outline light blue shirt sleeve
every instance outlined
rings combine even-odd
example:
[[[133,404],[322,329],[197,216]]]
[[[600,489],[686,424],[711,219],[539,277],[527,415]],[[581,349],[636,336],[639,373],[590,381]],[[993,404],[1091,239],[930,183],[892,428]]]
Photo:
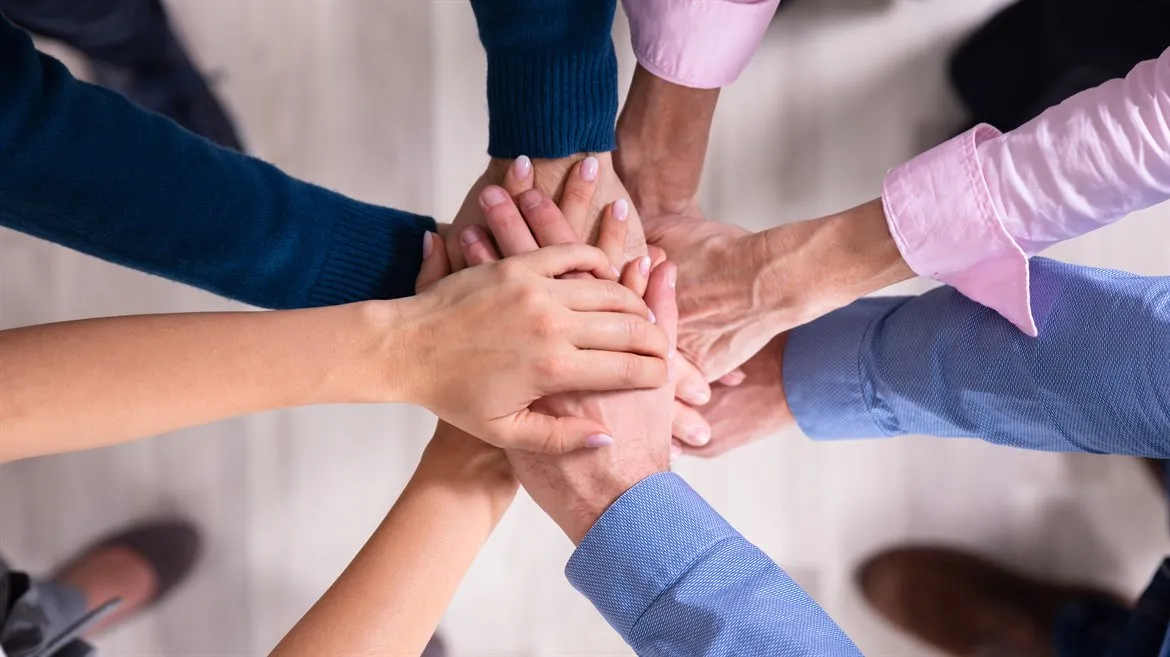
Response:
[[[569,560],[565,573],[574,587],[585,595],[639,655],[659,657],[703,657],[755,655],[774,657],[854,657],[862,654],[833,620],[770,558],[746,540],[677,475],[666,473],[647,478],[620,497],[591,529]]]
[[[962,296],[952,288],[940,288],[917,297],[863,299],[791,332],[784,357],[783,376],[787,399],[800,428],[813,439],[859,438],[919,434],[946,437],[973,437],[1008,446],[1051,451],[1075,451],[1170,458],[1170,277],[1148,277],[1033,258],[1030,265],[1032,309],[1039,328],[1038,338],[1026,336],[996,313]]]

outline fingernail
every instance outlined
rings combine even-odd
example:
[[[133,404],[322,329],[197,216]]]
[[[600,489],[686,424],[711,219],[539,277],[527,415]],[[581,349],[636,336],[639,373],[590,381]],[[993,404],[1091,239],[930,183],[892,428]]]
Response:
[[[647,256],[640,259],[638,265],[639,273],[643,276],[648,276],[650,271],[651,259]]]
[[[481,199],[487,207],[493,207],[499,205],[507,200],[507,195],[501,188],[492,186],[485,189],[481,195]]]
[[[461,232],[460,237],[460,241],[465,245],[471,245],[479,241],[479,237],[474,227],[468,227]]]
[[[614,439],[610,436],[605,434],[593,434],[587,437],[585,445],[590,448],[599,448],[611,445],[614,443]]]
[[[522,194],[519,199],[521,208],[526,209],[531,209],[537,207],[543,201],[543,196],[538,190],[529,190]]]
[[[422,256],[424,260],[428,259],[431,255],[433,251],[433,235],[430,231],[424,232],[422,250]]]
[[[618,278],[620,278],[621,274],[620,270],[617,267],[611,266],[611,271],[614,276]]]
[[[593,156],[588,156],[582,163],[580,169],[580,174],[583,179],[588,182],[593,182],[597,178],[599,170],[599,162],[597,158]]]
[[[624,199],[619,199],[614,204],[613,211],[615,219],[620,222],[624,222],[628,219],[629,207],[628,202]]]
[[[671,461],[677,460],[682,454],[682,448],[678,445],[672,442],[670,449],[670,457]]]
[[[656,324],[656,317],[652,310],[648,310],[648,317],[649,321],[653,324]]]
[[[690,443],[694,445],[705,445],[710,442],[711,437],[707,428],[703,427],[692,427],[687,429],[687,438]]]
[[[531,172],[532,168],[532,163],[529,157],[522,155],[514,161],[514,175],[520,180],[526,180]]]
[[[668,273],[668,284],[671,289],[675,289],[677,282],[677,269],[672,268]]]

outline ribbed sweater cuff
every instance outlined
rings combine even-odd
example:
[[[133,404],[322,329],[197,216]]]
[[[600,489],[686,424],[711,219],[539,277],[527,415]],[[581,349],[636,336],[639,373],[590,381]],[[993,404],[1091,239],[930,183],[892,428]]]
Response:
[[[551,54],[488,53],[487,94],[490,120],[489,155],[499,158],[513,158],[523,154],[539,158],[557,158],[583,152],[607,152],[616,148],[614,135],[618,104],[617,60],[611,40],[607,38],[589,51]]]
[[[415,293],[415,282],[422,262],[422,240],[425,232],[437,230],[433,218],[357,202],[348,202],[329,208],[335,213],[331,244],[309,298],[310,306],[323,306],[375,299],[390,299],[411,296]]]

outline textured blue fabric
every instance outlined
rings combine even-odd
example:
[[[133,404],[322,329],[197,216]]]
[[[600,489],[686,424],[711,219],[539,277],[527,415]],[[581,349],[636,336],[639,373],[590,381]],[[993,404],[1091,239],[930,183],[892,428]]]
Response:
[[[864,299],[791,332],[783,363],[785,392],[795,418],[806,434],[815,439],[882,437],[909,434],[980,438],[997,444],[1039,450],[1123,454],[1170,459],[1170,277],[1149,277],[1034,258],[1030,264],[1032,308],[1040,330],[1037,338],[1028,337],[992,311],[945,287],[914,297]]]
[[[289,177],[271,165],[216,146],[160,116],[143,111],[115,93],[75,80],[61,63],[36,51],[30,38],[0,16],[0,224],[109,261],[185,283],[258,306],[276,308],[306,307],[411,295],[420,264],[423,233],[436,225],[426,217],[361,203]]]
[[[540,158],[555,158],[583,152],[608,152],[615,148],[614,134],[618,104],[618,66],[611,35],[617,0],[471,0],[487,59],[487,98],[489,114],[489,154],[494,157],[513,158],[523,154]]]
[[[827,614],[774,562],[737,532],[677,475],[666,473],[646,478],[618,499],[587,534],[567,564],[566,575],[573,586],[585,595],[639,655],[661,657],[769,656],[773,657],[831,657],[862,654]]]

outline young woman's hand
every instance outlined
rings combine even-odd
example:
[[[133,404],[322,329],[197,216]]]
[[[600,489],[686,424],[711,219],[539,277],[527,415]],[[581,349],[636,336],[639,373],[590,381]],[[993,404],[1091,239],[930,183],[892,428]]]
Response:
[[[529,406],[539,399],[558,392],[654,388],[667,383],[668,340],[641,298],[617,282],[615,269],[603,250],[579,244],[554,245],[516,258],[451,274],[441,237],[428,233],[417,297],[399,307],[400,346],[410,362],[404,368],[411,380],[399,382],[404,400],[427,407],[442,419],[496,446],[554,453],[609,444],[609,431],[602,422],[581,417],[557,417],[532,411]],[[591,279],[557,279],[575,272],[591,273]]]

